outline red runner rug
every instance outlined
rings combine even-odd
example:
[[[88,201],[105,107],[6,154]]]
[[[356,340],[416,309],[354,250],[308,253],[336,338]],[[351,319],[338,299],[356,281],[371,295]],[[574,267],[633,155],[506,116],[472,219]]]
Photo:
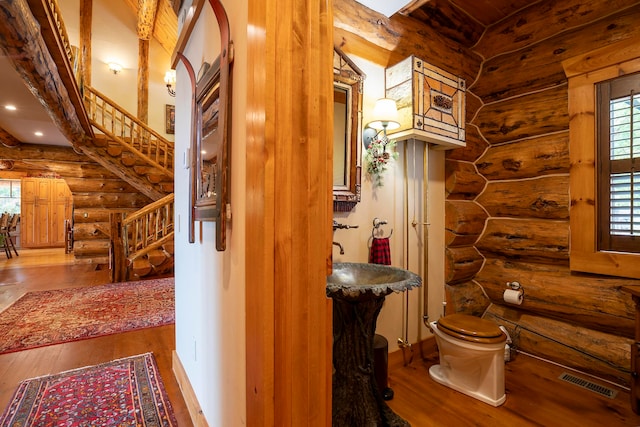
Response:
[[[178,426],[152,353],[148,353],[93,366],[23,381],[18,387],[9,405],[0,418],[0,427],[19,426],[119,426],[163,427]]]
[[[29,292],[19,299],[0,314],[0,354],[54,344],[73,341],[145,328],[171,324],[175,322],[174,299],[174,278],[164,278],[111,284],[89,287],[33,292]]]

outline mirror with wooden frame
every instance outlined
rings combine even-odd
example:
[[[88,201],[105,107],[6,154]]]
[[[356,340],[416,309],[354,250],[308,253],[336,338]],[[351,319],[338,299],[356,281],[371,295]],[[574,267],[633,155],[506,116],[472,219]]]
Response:
[[[333,171],[333,212],[347,212],[353,209],[361,198],[361,161],[362,149],[361,138],[363,83],[366,76],[339,48],[334,47],[333,71],[334,75],[334,138]]]

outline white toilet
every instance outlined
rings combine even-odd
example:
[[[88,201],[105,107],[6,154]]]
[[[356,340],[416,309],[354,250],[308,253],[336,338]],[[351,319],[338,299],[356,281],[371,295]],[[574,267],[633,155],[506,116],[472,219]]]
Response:
[[[443,317],[436,321],[430,323],[436,338],[436,342],[439,349],[440,364],[431,366],[429,370],[430,377],[437,382],[496,407],[504,403],[505,399],[504,358],[504,350],[507,337],[501,329],[493,322],[469,315],[457,313]]]

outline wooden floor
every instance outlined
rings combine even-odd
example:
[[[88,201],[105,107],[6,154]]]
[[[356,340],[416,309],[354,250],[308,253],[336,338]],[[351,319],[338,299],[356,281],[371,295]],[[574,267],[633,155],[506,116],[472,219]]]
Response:
[[[149,352],[153,353],[179,425],[187,427],[192,425],[188,412],[172,370],[172,353],[175,348],[175,326],[164,326],[120,334],[43,347],[34,349],[0,355],[0,411],[4,410],[10,401],[12,396],[20,381],[30,378],[97,364],[120,358]],[[7,260],[4,256],[0,256],[0,311],[28,291],[71,287],[92,286],[109,282],[108,270],[96,270],[94,266],[84,265],[74,265],[72,255],[65,255],[63,250],[19,250],[20,256]]]
[[[394,363],[392,359],[398,359],[398,354],[390,355],[389,386],[394,390],[394,398],[387,403],[394,411],[415,426],[489,426],[493,427],[534,426],[565,426],[595,427],[640,426],[640,417],[632,412],[628,391],[611,384],[525,354],[517,354],[505,367],[506,403],[496,408],[437,383],[429,377],[428,370],[430,366],[439,363],[437,353],[426,351],[421,355],[416,347],[412,363],[405,366],[402,357]],[[565,372],[618,391],[615,400],[558,379]],[[406,350],[406,359],[410,357],[410,351]]]
[[[428,367],[437,362],[437,354],[426,350],[424,359],[416,346],[412,364],[404,366],[400,352],[390,355],[389,382],[396,396],[387,404],[415,427],[442,426],[546,426],[607,426],[640,426],[640,417],[632,413],[627,390],[616,388],[618,395],[614,400],[557,379],[567,369],[520,354],[505,366],[507,398],[505,405],[495,408],[436,383],[428,377]],[[151,351],[157,360],[164,383],[180,426],[192,426],[187,410],[171,368],[171,355],[175,347],[174,326],[167,326],[0,355],[0,411],[7,406],[17,385],[21,380],[112,360]],[[43,289],[99,285],[108,281],[108,270],[96,271],[92,266],[74,265],[72,256],[64,254],[63,250],[22,250],[19,256],[8,260],[0,255],[0,311],[28,291]],[[590,378],[578,373],[572,373],[578,377]],[[605,382],[599,383],[608,387],[613,387]]]

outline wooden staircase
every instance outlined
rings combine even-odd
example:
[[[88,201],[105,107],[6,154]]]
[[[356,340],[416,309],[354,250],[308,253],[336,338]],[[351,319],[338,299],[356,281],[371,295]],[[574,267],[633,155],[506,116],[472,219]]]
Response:
[[[109,261],[112,281],[134,280],[144,277],[167,274],[173,272],[173,177],[174,145],[152,129],[95,89],[84,86],[85,107],[91,124],[97,131],[91,141],[80,148],[83,153],[154,201],[136,212],[114,210],[109,217]]]
[[[124,267],[139,266],[137,277],[168,273],[173,264],[173,183],[174,147],[172,143],[102,94],[83,84],[75,49],[71,46],[57,1],[48,0],[18,0],[3,5],[0,9],[17,19],[6,20],[0,28],[8,50],[16,53],[9,56],[11,63],[39,99],[62,133],[73,146],[73,150],[53,147],[40,148],[21,148],[19,157],[37,160],[44,156],[53,161],[45,169],[66,181],[73,195],[73,225],[71,229],[74,255],[77,263],[115,264],[114,257],[124,256]],[[142,233],[139,218],[146,217],[149,229]],[[114,216],[123,219],[121,227],[112,228]],[[156,237],[136,238],[150,232],[160,225],[161,231],[151,233]],[[112,249],[117,246],[123,247],[124,255]],[[152,262],[153,269],[142,265],[147,261]],[[20,141],[15,141],[14,147],[20,145]],[[142,213],[134,213],[142,208]]]
[[[173,177],[174,145],[145,124],[125,111],[114,102],[93,88],[85,86],[84,91],[85,107],[91,124],[99,131],[89,144],[85,144],[80,148],[84,153],[121,178],[155,201],[173,192]]]

